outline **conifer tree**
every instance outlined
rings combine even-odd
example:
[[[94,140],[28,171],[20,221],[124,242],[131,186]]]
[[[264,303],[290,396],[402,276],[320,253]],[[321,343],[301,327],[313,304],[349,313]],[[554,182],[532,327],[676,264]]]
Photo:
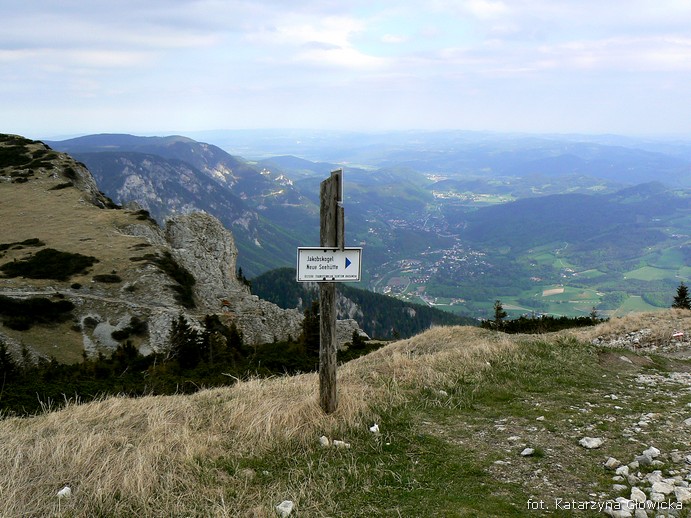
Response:
[[[200,335],[187,321],[183,314],[180,314],[177,320],[173,322],[170,341],[171,355],[176,358],[181,368],[186,369],[194,368],[199,362],[201,358]]]
[[[243,336],[242,332],[238,329],[236,323],[232,322],[228,332],[228,348],[231,350],[240,354],[244,354],[244,349]]]
[[[8,379],[12,378],[17,372],[18,370],[17,366],[10,353],[4,341],[0,338],[0,384],[4,383]]]
[[[689,298],[688,289],[686,285],[682,282],[677,289],[677,293],[674,299],[673,303],[671,307],[679,309],[691,309],[691,299]]]
[[[503,326],[503,320],[507,315],[503,308],[503,306],[500,300],[496,300],[494,304],[494,323],[495,329],[500,330]]]
[[[354,350],[362,350],[366,346],[366,342],[364,338],[360,334],[357,330],[354,330],[352,334],[351,345],[350,347]]]
[[[301,341],[304,346],[307,353],[318,357],[320,348],[320,325],[319,302],[314,300],[309,308],[305,310],[304,315],[305,317],[303,321]]]

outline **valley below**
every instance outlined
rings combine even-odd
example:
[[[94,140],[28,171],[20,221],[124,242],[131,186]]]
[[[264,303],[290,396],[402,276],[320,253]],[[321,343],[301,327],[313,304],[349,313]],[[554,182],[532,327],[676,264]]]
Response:
[[[429,206],[427,215],[387,221],[388,227],[385,238],[375,229],[368,230],[374,239],[393,244],[396,235],[405,235],[409,242],[417,235],[420,241],[407,256],[405,246],[395,248],[395,259],[383,262],[368,270],[369,289],[408,301],[420,303],[448,311],[487,317],[495,300],[501,300],[510,315],[537,314],[585,316],[595,311],[604,316],[620,315],[633,311],[651,311],[669,306],[676,286],[690,277],[689,232],[691,216],[683,204],[689,202],[687,195],[678,199],[679,211],[636,228],[615,217],[609,220],[590,218],[577,206],[566,204],[557,216],[544,200],[533,200],[532,213],[511,213],[503,199],[488,204],[484,196],[481,204],[470,203],[450,211],[449,204]],[[482,210],[492,206],[506,209],[506,222],[482,217]],[[466,214],[476,227],[486,228],[486,234],[478,236],[478,231],[468,230]],[[456,219],[434,217],[442,211],[452,212]],[[435,244],[422,250],[426,237]],[[569,228],[569,221],[576,221],[579,228]],[[581,234],[583,226],[588,227],[588,235]],[[521,229],[522,225],[532,225],[532,230]]]
[[[363,247],[362,288],[473,318],[488,318],[495,300],[501,300],[511,317],[523,314],[581,316],[594,312],[604,316],[669,308],[676,286],[691,279],[691,145],[594,136],[531,136],[454,132],[409,132],[370,134],[292,132],[290,137],[273,131],[200,133],[218,145],[201,143],[186,137],[136,137],[129,135],[95,135],[49,144],[70,153],[88,165],[102,190],[117,203],[136,202],[160,223],[177,211],[204,210],[219,218],[237,239],[238,265],[249,279],[275,268],[295,267],[295,247],[318,245],[319,183],[334,169],[343,169],[346,245]]]

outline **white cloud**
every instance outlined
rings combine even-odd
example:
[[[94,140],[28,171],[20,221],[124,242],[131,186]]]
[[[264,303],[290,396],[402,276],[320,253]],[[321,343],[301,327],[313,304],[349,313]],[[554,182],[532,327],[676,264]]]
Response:
[[[639,37],[613,38],[590,41],[576,41],[550,46],[542,46],[539,50],[542,55],[551,57],[557,68],[594,69],[613,72],[622,71],[649,73],[691,71],[691,38],[671,37]]]
[[[0,88],[5,102],[0,107],[0,123],[47,124],[45,114],[36,108],[35,98],[49,100],[55,115],[50,121],[76,125],[85,119],[107,131],[115,119],[139,127],[186,123],[221,127],[227,124],[287,125],[296,120],[317,126],[337,113],[354,125],[376,119],[380,128],[388,124],[442,126],[474,123],[479,127],[492,121],[550,120],[553,112],[581,106],[569,116],[559,113],[565,124],[585,118],[583,106],[593,97],[610,99],[599,106],[630,105],[632,113],[645,108],[640,100],[659,95],[659,105],[691,106],[687,85],[691,68],[691,3],[687,0],[616,0],[430,0],[422,5],[418,1],[264,0],[104,0],[47,2],[43,0],[26,0],[4,4],[0,37]],[[658,111],[681,121],[691,128],[691,107]],[[518,116],[513,114],[519,102],[526,107]],[[527,106],[536,113],[526,118]]]
[[[475,16],[484,20],[491,19],[506,15],[510,13],[510,10],[504,2],[497,0],[468,0],[463,3],[465,9]]]
[[[323,66],[331,66],[347,68],[370,68],[384,65],[384,60],[376,56],[368,54],[358,49],[353,42],[354,38],[365,30],[365,24],[356,18],[343,16],[335,17],[318,18],[299,16],[289,16],[270,29],[248,35],[248,40],[253,43],[276,49],[273,61],[300,62]]]
[[[386,62],[381,58],[367,55],[351,47],[345,48],[334,48],[328,49],[320,49],[316,48],[300,53],[295,56],[295,60],[306,62],[323,66],[325,65],[346,68],[377,68],[383,66]]]
[[[384,43],[391,44],[398,44],[407,42],[410,39],[407,37],[398,35],[390,34],[386,34],[381,37],[381,41]]]

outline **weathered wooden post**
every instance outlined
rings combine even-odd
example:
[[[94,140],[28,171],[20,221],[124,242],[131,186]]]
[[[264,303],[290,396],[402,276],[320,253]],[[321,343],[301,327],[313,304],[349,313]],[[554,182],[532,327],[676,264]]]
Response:
[[[336,282],[321,282],[320,287],[320,341],[319,366],[320,405],[325,413],[331,413],[335,411],[338,405],[336,383],[337,360],[336,325]],[[342,204],[342,170],[337,170],[332,172],[329,178],[320,183],[320,246],[328,248],[339,248],[342,252],[344,248],[344,210]]]
[[[356,247],[345,248],[344,223],[344,209],[342,203],[342,193],[343,187],[342,170],[336,170],[320,184],[320,247],[297,247],[297,282],[318,282],[320,291],[320,341],[319,364],[320,405],[324,412],[331,413],[336,410],[338,404],[336,386],[337,356],[336,317],[336,282],[360,282],[362,248]]]

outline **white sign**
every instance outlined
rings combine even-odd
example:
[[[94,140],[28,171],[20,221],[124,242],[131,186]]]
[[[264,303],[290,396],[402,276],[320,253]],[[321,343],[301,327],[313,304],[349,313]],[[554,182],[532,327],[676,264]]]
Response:
[[[297,282],[355,282],[360,281],[362,248],[346,248],[342,251],[338,248],[322,247],[299,247],[297,255]]]

